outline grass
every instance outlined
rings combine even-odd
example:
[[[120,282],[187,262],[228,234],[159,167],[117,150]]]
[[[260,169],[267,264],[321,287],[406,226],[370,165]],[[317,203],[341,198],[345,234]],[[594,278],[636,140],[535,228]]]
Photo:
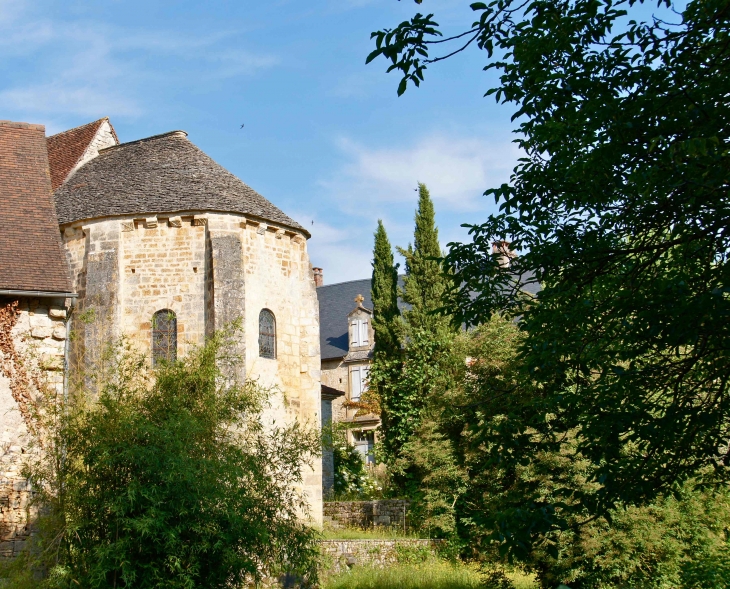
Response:
[[[425,563],[410,565],[406,564],[396,565],[383,569],[368,567],[355,567],[351,571],[335,576],[325,583],[324,589],[483,589],[482,576],[474,570],[463,565],[454,565],[441,561],[430,561]]]
[[[399,564],[383,569],[368,567],[355,567],[349,571],[332,577],[324,583],[323,589],[491,589],[492,585],[487,584],[486,577],[475,568],[461,563],[454,564],[441,560],[433,559],[419,564]],[[516,572],[507,572],[506,576],[511,580],[515,589],[537,589],[537,585],[532,577]]]

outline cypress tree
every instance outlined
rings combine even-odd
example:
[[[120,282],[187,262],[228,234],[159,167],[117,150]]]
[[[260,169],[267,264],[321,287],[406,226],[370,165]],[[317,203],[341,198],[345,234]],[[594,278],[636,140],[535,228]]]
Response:
[[[442,268],[439,259],[441,255],[436,224],[434,207],[426,184],[418,183],[419,197],[418,206],[415,217],[414,244],[405,249],[399,248],[406,261],[406,273],[402,295],[404,301],[412,307],[404,314],[408,325],[412,329],[424,329],[428,331],[434,331],[447,323],[447,319],[433,314],[435,310],[443,306],[443,297],[447,288],[447,283],[442,273]]]
[[[373,306],[373,326],[375,333],[374,351],[370,374],[369,390],[365,400],[380,414],[384,440],[384,451],[387,462],[391,462],[394,456],[393,441],[394,428],[397,428],[397,419],[393,414],[394,403],[397,403],[396,385],[402,366],[400,334],[403,330],[399,328],[402,323],[398,306],[398,266],[394,262],[393,251],[382,222],[380,219],[375,234],[371,291]]]
[[[413,483],[415,474],[406,460],[401,459],[402,448],[412,439],[421,422],[421,415],[434,384],[444,379],[444,358],[452,346],[454,332],[450,327],[449,318],[434,313],[443,306],[443,297],[447,288],[447,281],[442,272],[438,237],[433,204],[426,186],[419,183],[419,199],[415,219],[414,243],[406,249],[397,248],[406,259],[406,274],[400,295],[411,308],[403,313],[403,318],[391,323],[395,329],[397,347],[385,352],[376,352],[371,373],[371,382],[378,388],[383,432],[383,449],[386,460],[393,468],[394,483],[403,490]],[[392,258],[385,257],[382,267],[392,267]],[[378,241],[376,232],[376,249]]]
[[[397,271],[398,265],[394,263],[393,252],[382,221],[378,219],[378,226],[374,236],[375,238],[372,264],[373,268],[371,287],[371,293],[373,304],[373,318],[372,322],[375,333],[375,352],[383,352],[390,355],[399,349],[397,322],[400,315],[397,303],[398,276]]]

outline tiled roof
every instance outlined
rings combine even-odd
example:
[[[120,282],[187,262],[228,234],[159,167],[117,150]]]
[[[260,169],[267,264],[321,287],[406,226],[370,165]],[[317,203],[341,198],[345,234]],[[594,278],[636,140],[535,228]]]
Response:
[[[189,211],[213,211],[238,213],[270,221],[299,230],[309,237],[307,231],[262,196],[214,161],[188,140],[184,131],[176,131],[100,150],[99,155],[79,168],[72,178],[55,192],[56,205],[60,224],[87,219],[111,216],[134,215],[148,215]]]
[[[81,159],[101,126],[109,118],[104,118],[54,135],[47,138],[48,153],[51,175],[51,184],[54,191],[65,181],[71,171]],[[113,126],[109,123],[113,136],[117,138]]]
[[[371,279],[364,279],[317,287],[317,293],[319,304],[320,334],[320,351],[322,360],[336,358],[341,358],[347,355],[349,349],[347,316],[354,309],[357,304],[354,299],[361,294],[364,298],[362,305],[368,309],[373,309],[371,294]]]
[[[67,263],[61,248],[60,234],[52,202],[50,177],[45,132],[45,128],[41,125],[0,121],[0,217],[2,221],[0,232],[0,290],[38,291],[66,293],[72,292]]]

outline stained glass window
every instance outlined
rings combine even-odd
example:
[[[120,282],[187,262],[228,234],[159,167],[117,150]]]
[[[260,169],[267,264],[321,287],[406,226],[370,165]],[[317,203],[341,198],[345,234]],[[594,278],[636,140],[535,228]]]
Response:
[[[262,309],[259,316],[259,355],[265,358],[276,359],[276,326],[274,314],[269,309]]]
[[[162,361],[174,362],[177,357],[177,319],[175,313],[168,309],[163,309],[155,313],[152,320],[152,360],[153,366]]]

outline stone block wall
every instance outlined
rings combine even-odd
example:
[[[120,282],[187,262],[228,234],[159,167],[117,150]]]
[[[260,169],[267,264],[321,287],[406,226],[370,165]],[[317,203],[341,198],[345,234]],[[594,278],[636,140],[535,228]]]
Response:
[[[0,557],[17,555],[30,537],[32,516],[28,509],[32,490],[21,474],[25,459],[34,451],[29,433],[32,427],[36,404],[42,395],[62,395],[64,380],[64,351],[66,335],[66,301],[62,299],[25,298],[15,299],[0,297]]]
[[[241,363],[233,368],[238,376],[253,379],[276,392],[269,411],[271,424],[293,419],[315,429],[321,428],[319,332],[318,301],[305,238],[300,232],[237,214],[192,211],[144,217],[106,218],[73,223],[63,227],[64,244],[79,298],[80,311],[94,309],[95,322],[78,326],[84,343],[77,345],[87,362],[93,358],[92,348],[125,334],[143,353],[151,352],[152,318],[156,311],[169,310],[177,315],[178,357],[182,357],[195,345],[203,344],[205,336],[235,320],[242,319],[243,332],[235,344]],[[276,359],[259,356],[259,315],[262,309],[269,309],[276,318]],[[303,486],[315,523],[321,523],[321,462],[315,459],[313,468],[307,470]]]
[[[429,552],[434,555],[442,541],[426,539],[399,539],[387,540],[325,540],[320,543],[322,558],[322,568],[325,575],[343,572],[355,566],[371,566],[382,568],[398,563],[406,557],[418,552]]]
[[[328,501],[323,503],[323,513],[325,522],[340,526],[366,528],[378,526],[396,527],[400,529],[407,529],[408,523],[408,512],[409,502],[405,500],[374,500],[372,501]]]

